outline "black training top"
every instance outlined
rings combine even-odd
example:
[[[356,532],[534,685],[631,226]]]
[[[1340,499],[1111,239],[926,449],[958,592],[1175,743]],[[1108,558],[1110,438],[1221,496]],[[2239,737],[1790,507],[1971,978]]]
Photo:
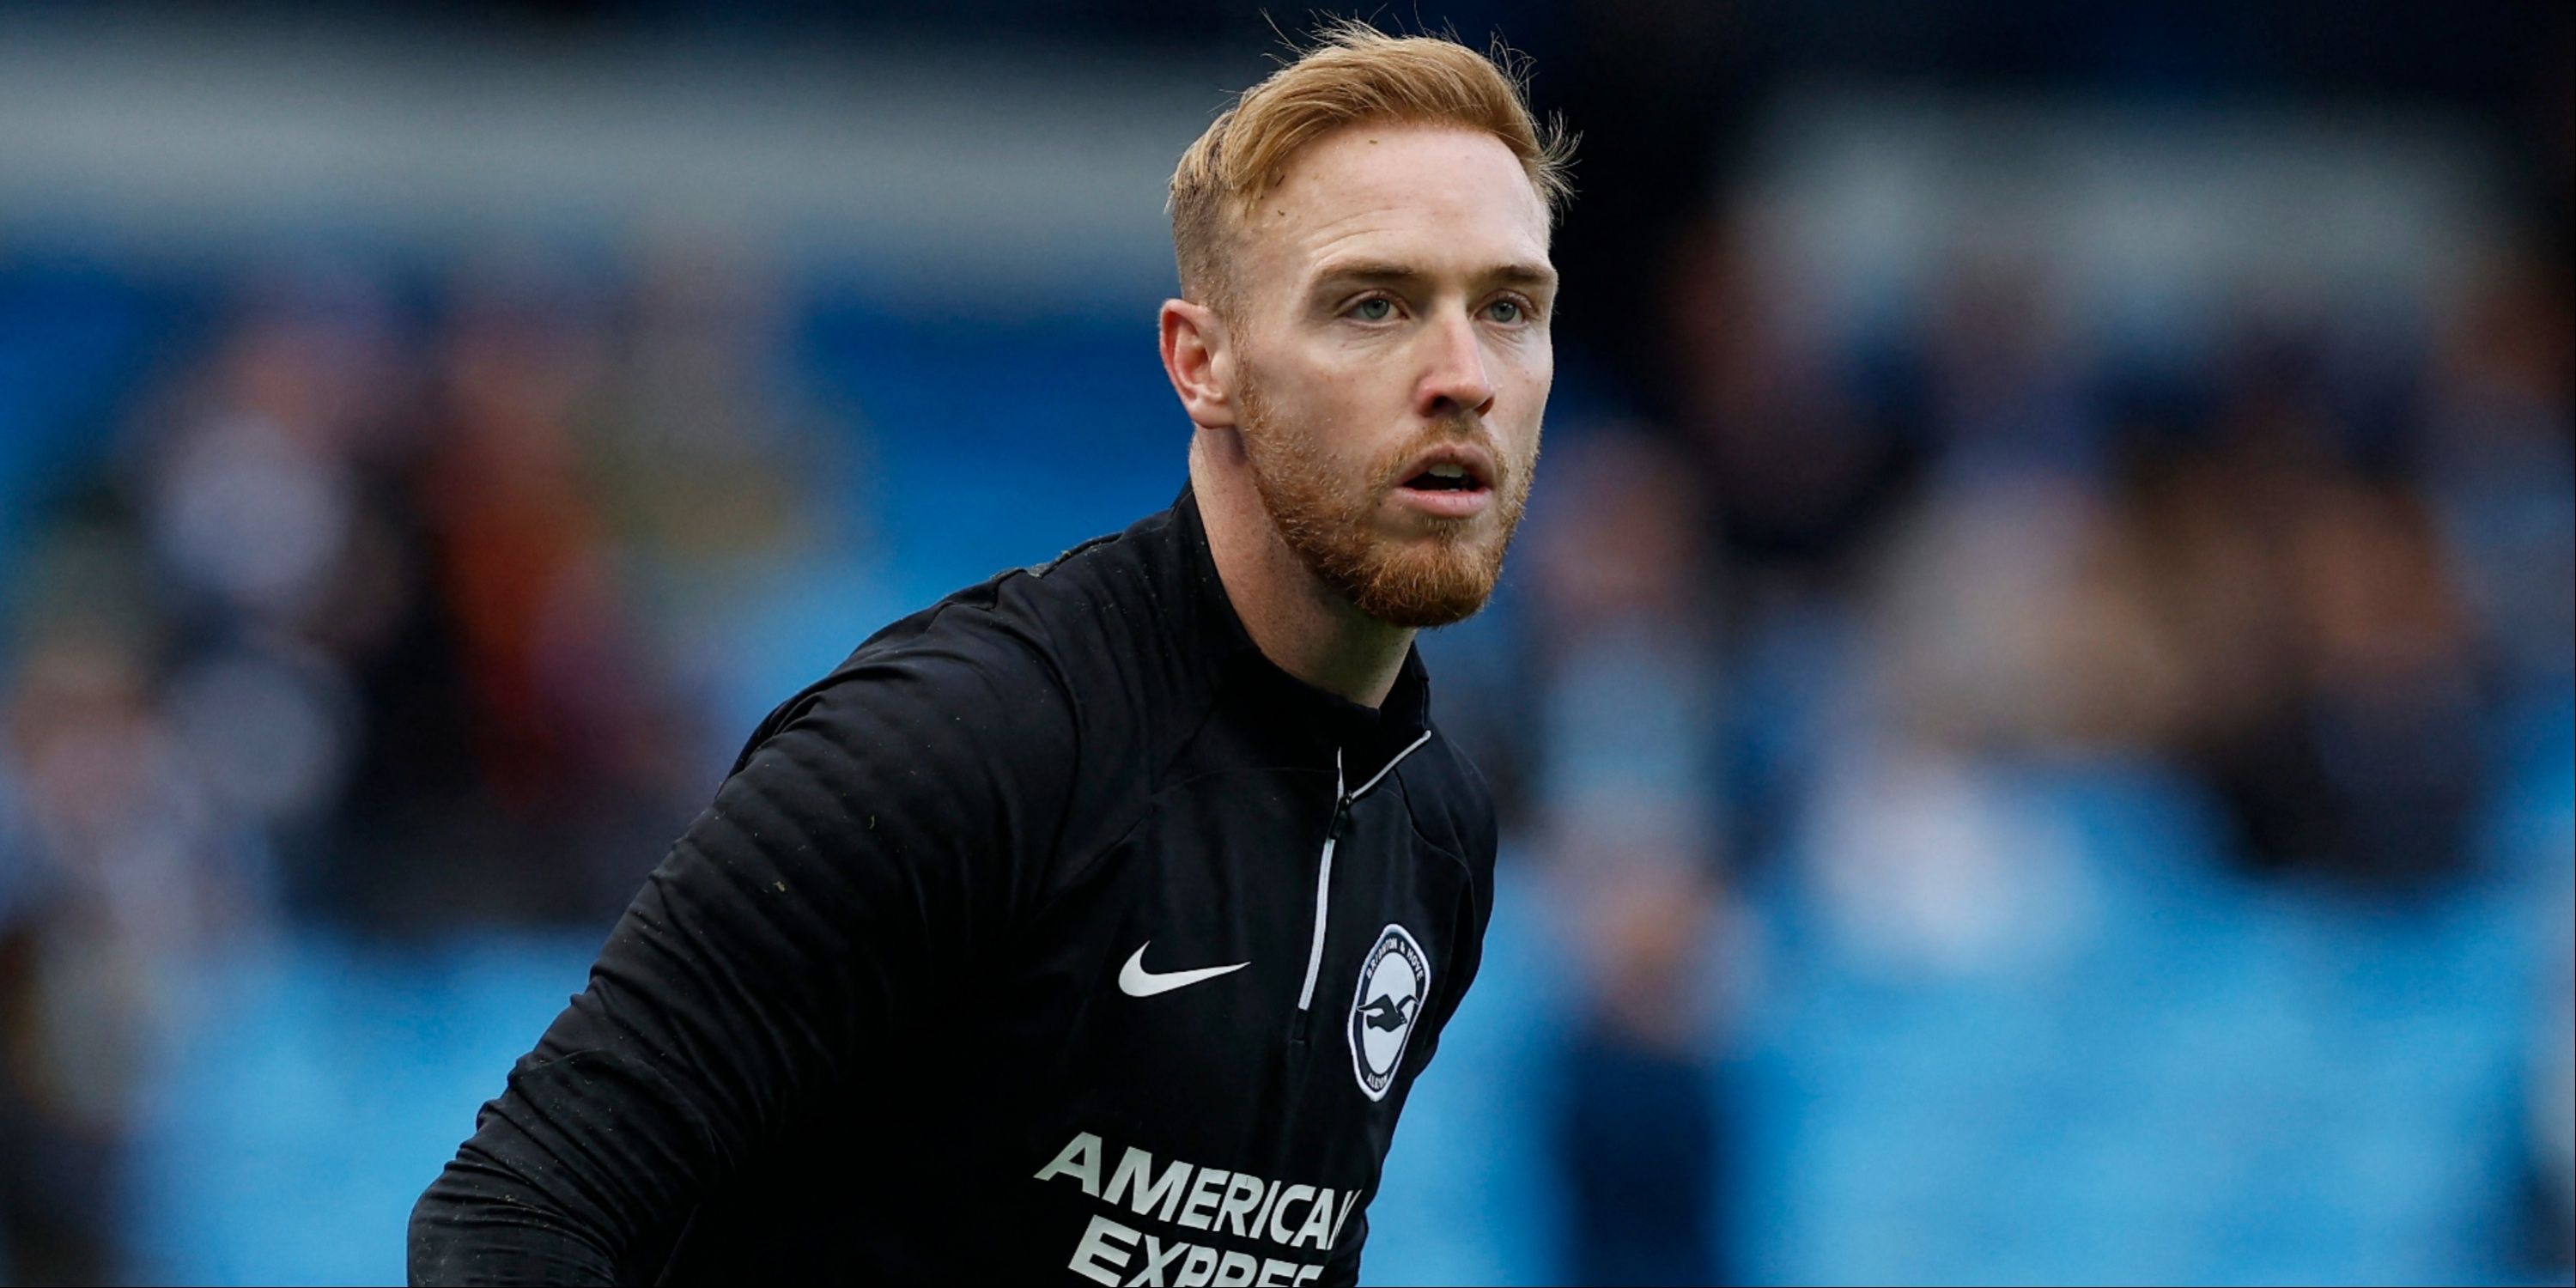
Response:
[[[592,973],[412,1212],[408,1255],[414,1284],[991,1279],[1185,1285],[1354,1283],[1371,1199],[1404,1100],[1475,974],[1492,902],[1495,820],[1485,783],[1428,721],[1426,676],[1416,655],[1376,712],[1304,685],[1266,660],[1244,630],[1218,579],[1194,498],[1036,568],[1008,572],[890,626],[762,723],[708,810],[692,823],[614,929]]]

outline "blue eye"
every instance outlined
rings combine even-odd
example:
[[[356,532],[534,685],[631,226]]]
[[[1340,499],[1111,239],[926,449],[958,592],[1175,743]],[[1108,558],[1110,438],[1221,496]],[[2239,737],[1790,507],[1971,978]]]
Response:
[[[1526,319],[1526,312],[1521,304],[1516,301],[1506,299],[1496,301],[1488,306],[1488,313],[1495,321],[1505,323],[1517,323]]]
[[[1391,300],[1384,297],[1371,297],[1352,306],[1349,314],[1359,320],[1372,322],[1388,320],[1392,315],[1393,308]]]

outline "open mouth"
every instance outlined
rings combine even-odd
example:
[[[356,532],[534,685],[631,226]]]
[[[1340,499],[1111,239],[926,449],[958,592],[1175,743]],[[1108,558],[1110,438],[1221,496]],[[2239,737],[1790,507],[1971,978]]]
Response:
[[[1484,485],[1463,466],[1456,463],[1436,464],[1405,481],[1402,486],[1413,490],[1429,492],[1466,492],[1483,491]]]
[[[1415,512],[1446,520],[1466,521],[1487,510],[1494,497],[1484,473],[1488,467],[1477,459],[1434,459],[1419,472],[1404,480],[1395,493],[1402,503]]]

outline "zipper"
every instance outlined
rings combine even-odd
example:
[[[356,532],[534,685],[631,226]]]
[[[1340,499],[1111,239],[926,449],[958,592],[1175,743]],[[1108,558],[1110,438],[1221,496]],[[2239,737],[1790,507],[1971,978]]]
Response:
[[[1346,791],[1341,749],[1335,748],[1335,807],[1321,854],[1317,884],[1310,956],[1297,1008],[1300,1013],[1309,1012],[1319,974],[1327,935],[1331,873],[1337,846],[1348,824],[1353,804],[1388,776],[1399,762],[1428,741],[1431,734],[1427,729],[1394,756],[1380,771],[1355,791]]]
[[[1298,1011],[1309,1011],[1320,968],[1328,921],[1330,880],[1336,847],[1348,820],[1352,795],[1345,792],[1341,752],[1336,748],[1335,808],[1322,849],[1317,883],[1309,961],[1298,1001]]]

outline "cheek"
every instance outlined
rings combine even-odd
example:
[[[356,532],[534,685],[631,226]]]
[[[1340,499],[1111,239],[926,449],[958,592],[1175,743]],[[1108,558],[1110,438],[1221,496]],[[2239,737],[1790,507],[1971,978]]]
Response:
[[[1525,451],[1538,437],[1547,399],[1552,386],[1552,353],[1542,344],[1534,357],[1524,356],[1520,361],[1504,367],[1505,423],[1495,428],[1510,439],[1513,449]]]
[[[1386,426],[1400,424],[1403,405],[1400,393],[1392,395],[1377,387],[1386,383],[1385,374],[1357,366],[1347,371],[1325,370],[1301,374],[1288,389],[1280,390],[1279,420],[1305,437],[1309,450],[1317,457],[1350,468],[1358,468],[1384,446],[1377,440]]]
[[[1551,338],[1544,331],[1534,331],[1508,342],[1490,360],[1503,379],[1543,400],[1553,381],[1553,350]]]

